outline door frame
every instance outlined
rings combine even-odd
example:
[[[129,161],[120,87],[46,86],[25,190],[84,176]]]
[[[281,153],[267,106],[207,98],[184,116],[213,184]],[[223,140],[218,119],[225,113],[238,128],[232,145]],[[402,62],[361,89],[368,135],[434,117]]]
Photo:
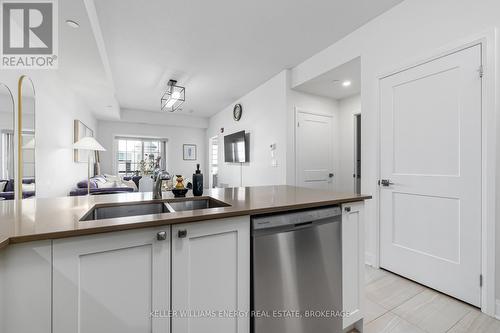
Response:
[[[294,122],[293,126],[294,130],[293,132],[294,150],[294,162],[295,174],[294,176],[295,186],[300,186],[298,181],[299,177],[298,158],[298,134],[297,130],[298,124],[298,117],[299,113],[301,113],[319,116],[323,116],[328,117],[332,119],[332,132],[333,130],[333,118],[334,118],[333,114],[318,112],[309,111],[300,107],[294,106]],[[332,170],[334,168],[334,164],[335,157],[334,155],[333,160]],[[332,150],[332,155],[334,152]],[[335,182],[335,178],[333,181]],[[332,134],[333,137],[333,131]],[[332,144],[333,145],[333,141]]]
[[[216,136],[210,136],[208,139],[208,167],[208,175],[209,177],[208,181],[208,185],[210,189],[213,188],[213,183],[212,164],[212,147],[213,143],[212,143],[214,139],[218,139],[217,140],[219,146],[219,135],[214,135]],[[219,149],[217,158],[219,163]]]
[[[430,53],[407,62],[390,70],[383,72],[377,76],[377,84],[378,88],[376,117],[377,123],[377,173],[379,180],[381,176],[381,115],[380,96],[381,80],[387,77],[409,69],[463,50],[476,45],[481,45],[483,71],[481,113],[481,146],[482,156],[481,167],[482,171],[481,190],[481,204],[482,208],[481,225],[481,272],[482,276],[481,303],[481,312],[495,317],[496,296],[495,275],[495,263],[496,183],[496,112],[497,108],[496,97],[496,61],[496,28],[457,41],[435,50]],[[374,197],[376,210],[375,215],[375,228],[374,233],[375,255],[374,266],[378,268],[380,264],[380,187],[378,187]]]
[[[361,123],[361,110],[360,110],[358,111],[357,111],[352,114],[353,136],[354,136],[353,141],[353,175],[355,175],[353,182],[353,193],[357,193],[357,178],[358,174],[357,167],[357,158],[356,158],[358,154],[357,147],[358,141],[357,136],[358,132],[357,125],[357,120],[358,116]],[[360,129],[361,135],[362,138],[362,129]],[[360,148],[359,154],[361,154],[361,150]],[[360,183],[361,181],[361,177],[359,181]],[[361,159],[361,164],[362,162],[362,157]]]

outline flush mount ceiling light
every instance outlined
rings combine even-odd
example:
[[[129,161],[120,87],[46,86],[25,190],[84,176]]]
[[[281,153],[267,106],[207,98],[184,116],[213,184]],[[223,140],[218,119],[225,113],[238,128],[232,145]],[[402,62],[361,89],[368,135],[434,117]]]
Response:
[[[78,28],[79,28],[80,25],[76,21],[70,20],[69,19],[65,21],[68,26],[75,29]]]
[[[180,106],[184,103],[185,99],[185,88],[177,85],[177,80],[169,80],[168,85],[168,89],[163,95],[161,99],[161,110],[165,110],[171,112],[178,110]]]
[[[344,81],[343,80],[342,84],[344,87],[348,87],[350,86],[352,82],[348,80]]]

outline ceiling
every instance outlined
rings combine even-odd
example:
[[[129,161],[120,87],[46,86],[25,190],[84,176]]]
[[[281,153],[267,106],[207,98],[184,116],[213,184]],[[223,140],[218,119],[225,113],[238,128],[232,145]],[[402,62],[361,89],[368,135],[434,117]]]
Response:
[[[65,0],[58,2],[59,18],[59,67],[57,71],[61,78],[67,84],[78,94],[84,99],[88,106],[100,119],[111,118],[119,118],[119,107],[114,95],[114,90],[112,84],[106,75],[101,56],[100,55],[84,2],[81,0]],[[72,28],[64,22],[68,19],[78,22],[80,28],[76,29]]]
[[[294,88],[296,90],[316,95],[337,99],[341,99],[361,93],[361,62],[359,57],[358,57],[329,71]],[[346,87],[342,83],[346,81],[351,82],[351,85]]]
[[[181,113],[205,117],[211,116],[284,69],[293,67],[402,1],[398,0],[320,0],[316,1],[296,0],[253,1],[217,0],[213,1],[199,0],[183,1],[161,0],[140,1],[134,0],[94,0],[95,10],[102,35],[95,38],[102,38],[105,51],[100,53],[104,66],[92,66],[99,54],[96,46],[81,45],[77,39],[64,48],[73,48],[76,66],[71,70],[80,78],[77,83],[82,91],[91,94],[101,89],[113,91],[121,108],[154,111],[160,112],[160,99],[169,79],[178,79],[178,84],[186,87],[186,102]],[[62,33],[86,33],[88,19],[79,17],[84,23],[80,30]],[[91,86],[85,85],[87,77],[95,75],[97,79]],[[92,3],[92,0],[59,1],[63,8],[66,3],[81,2]],[[107,82],[105,73],[108,65],[112,82]],[[98,103],[109,103],[99,99]]]

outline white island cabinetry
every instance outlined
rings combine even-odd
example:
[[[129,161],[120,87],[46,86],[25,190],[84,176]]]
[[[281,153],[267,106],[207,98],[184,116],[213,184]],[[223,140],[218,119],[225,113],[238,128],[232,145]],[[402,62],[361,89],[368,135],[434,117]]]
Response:
[[[0,333],[19,333],[23,332],[51,333],[51,295],[52,245],[50,240],[39,241],[8,245],[5,249],[0,249]]]
[[[172,332],[249,333],[249,318],[215,317],[184,312],[185,310],[198,311],[249,311],[250,290],[249,285],[250,252],[249,247],[249,216],[239,217],[161,227],[118,232],[56,240],[53,245],[53,333],[84,333],[107,332],[134,333],[170,333],[169,311],[173,309]]]
[[[343,303],[344,311],[350,315],[343,319],[343,328],[346,329],[355,323],[358,330],[362,331],[362,322],[359,321],[364,317],[363,309],[364,279],[364,221],[363,217],[364,211],[364,202],[357,202],[342,205],[342,260],[343,264],[342,271],[342,277]]]
[[[121,231],[117,231],[49,240],[12,244],[0,251],[0,333],[34,332],[45,333],[84,333],[107,332],[136,333],[250,333],[250,284],[251,254],[250,215]],[[343,310],[352,314],[343,319],[343,329],[362,326],[363,312],[362,302],[364,279],[363,202],[342,204],[342,282]]]

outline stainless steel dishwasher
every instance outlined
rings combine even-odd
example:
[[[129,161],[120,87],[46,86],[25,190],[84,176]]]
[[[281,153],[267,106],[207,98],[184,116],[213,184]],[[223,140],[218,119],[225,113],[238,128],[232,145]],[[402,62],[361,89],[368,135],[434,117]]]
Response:
[[[252,333],[335,333],[342,332],[342,319],[340,315],[342,308],[342,279],[341,210],[338,206],[252,218]]]

